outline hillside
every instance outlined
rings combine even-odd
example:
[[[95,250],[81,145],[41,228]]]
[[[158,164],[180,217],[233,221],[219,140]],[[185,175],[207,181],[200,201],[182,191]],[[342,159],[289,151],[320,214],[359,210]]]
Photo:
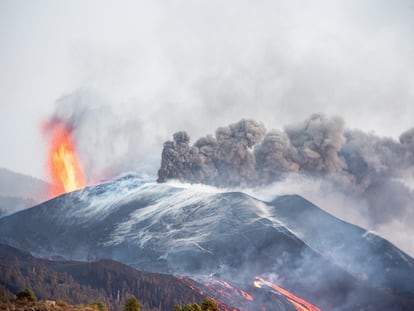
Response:
[[[138,271],[120,263],[110,260],[100,260],[93,262],[59,261],[54,261],[36,258],[27,253],[6,245],[0,245],[0,284],[13,293],[25,288],[32,288],[39,299],[63,300],[71,304],[88,304],[98,301],[104,302],[111,310],[120,310],[129,296],[134,295],[139,299],[143,311],[157,311],[161,310],[172,311],[175,305],[201,300],[203,296],[193,290],[184,282],[173,276]]]

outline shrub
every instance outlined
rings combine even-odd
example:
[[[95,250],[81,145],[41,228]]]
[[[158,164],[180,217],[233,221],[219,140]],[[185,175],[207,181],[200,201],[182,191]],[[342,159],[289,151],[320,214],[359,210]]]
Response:
[[[37,301],[37,298],[34,293],[31,289],[26,288],[26,289],[20,291],[16,293],[17,300],[28,301],[32,302]]]

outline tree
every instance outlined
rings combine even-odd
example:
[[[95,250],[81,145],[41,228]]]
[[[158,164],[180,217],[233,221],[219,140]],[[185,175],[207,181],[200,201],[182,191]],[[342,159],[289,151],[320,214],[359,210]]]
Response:
[[[16,293],[16,296],[18,300],[28,301],[32,302],[37,301],[37,299],[34,293],[31,289],[26,288],[26,289],[20,291]]]
[[[201,301],[201,306],[196,303],[189,304],[185,305],[182,307],[178,305],[175,306],[174,311],[220,311],[220,310],[217,303],[213,300],[209,298],[204,298],[202,302]]]
[[[201,307],[198,304],[194,303],[193,304],[189,304],[184,306],[182,309],[182,311],[202,311]]]
[[[137,299],[133,294],[127,301],[125,305],[125,311],[140,311],[140,307],[139,303]]]
[[[208,298],[204,298],[201,304],[202,311],[219,311],[218,305],[216,301],[213,300]]]

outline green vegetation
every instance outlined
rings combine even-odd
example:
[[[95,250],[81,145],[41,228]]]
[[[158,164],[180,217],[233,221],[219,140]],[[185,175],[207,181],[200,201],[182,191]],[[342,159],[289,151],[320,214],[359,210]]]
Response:
[[[108,307],[103,302],[99,301],[89,304],[71,305],[64,301],[46,300],[43,299],[38,301],[35,294],[32,289],[28,288],[19,291],[14,295],[9,292],[5,287],[0,285],[0,310],[12,311],[23,311],[27,310],[40,311],[108,311]],[[183,306],[176,305],[172,311],[221,311],[215,301],[208,298],[202,300],[201,304],[193,303],[187,304]],[[142,311],[139,302],[135,296],[131,295],[127,300],[124,307],[124,311]],[[145,307],[144,310],[148,310]]]
[[[176,305],[174,309],[174,311],[220,311],[219,307],[218,309],[218,305],[214,300],[207,298],[206,298],[201,302],[201,306],[195,303],[185,305],[181,307],[181,306]]]
[[[102,302],[98,301],[99,302],[95,302],[90,305],[98,311],[108,311],[108,309],[106,305]]]
[[[217,302],[211,299],[206,298],[202,300],[201,307],[203,311],[220,311],[218,307],[218,306]]]
[[[132,295],[127,301],[125,305],[125,311],[140,311],[140,306],[138,301],[135,296]]]
[[[17,300],[27,301],[29,302],[33,302],[37,301],[37,298],[34,293],[31,289],[26,288],[26,289],[20,291],[16,293]]]
[[[198,304],[194,303],[193,304],[189,304],[184,306],[182,309],[182,311],[202,311],[201,307]]]
[[[127,300],[133,295],[138,298],[141,310],[150,311],[172,310],[176,304],[182,304],[195,301],[200,301],[204,298],[197,292],[191,289],[182,281],[173,276],[138,271],[128,266],[109,260],[102,260],[95,262],[56,261],[35,258],[29,254],[9,246],[0,244],[0,302],[13,304],[17,304],[15,292],[21,289],[30,288],[37,296],[39,306],[43,299],[54,300],[57,304],[61,302],[76,306],[80,305],[87,306],[93,311],[123,311]],[[1,305],[0,310],[12,310],[12,308]]]
[[[43,299],[38,301],[35,294],[32,289],[27,288],[17,292],[15,295],[11,294],[4,286],[0,285],[0,310],[9,311],[25,311],[29,310],[34,311],[108,311],[107,306],[101,302],[97,302],[90,304],[71,305],[64,301],[60,300],[57,301],[53,300],[47,300]]]

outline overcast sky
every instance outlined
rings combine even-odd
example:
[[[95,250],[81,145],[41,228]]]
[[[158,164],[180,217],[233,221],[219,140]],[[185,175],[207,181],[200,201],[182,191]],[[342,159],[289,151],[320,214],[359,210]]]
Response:
[[[98,145],[106,143],[105,126],[112,128],[117,125],[117,133],[111,140],[128,138],[124,150],[133,152],[137,163],[159,158],[163,141],[170,139],[175,130],[187,130],[192,138],[213,132],[217,126],[232,123],[243,117],[254,118],[265,123],[267,128],[281,128],[287,123],[301,121],[314,112],[343,116],[347,126],[398,138],[399,134],[414,125],[414,3],[408,0],[284,1],[202,1],[192,0],[170,1],[32,1],[0,0],[0,166],[45,179],[46,141],[40,125],[58,110],[62,102],[84,112],[86,107],[94,107],[86,119],[88,123],[99,123],[99,127],[83,126],[96,139],[97,151],[108,150]],[[114,154],[97,156],[104,161]],[[95,119],[93,111],[100,111]]]

